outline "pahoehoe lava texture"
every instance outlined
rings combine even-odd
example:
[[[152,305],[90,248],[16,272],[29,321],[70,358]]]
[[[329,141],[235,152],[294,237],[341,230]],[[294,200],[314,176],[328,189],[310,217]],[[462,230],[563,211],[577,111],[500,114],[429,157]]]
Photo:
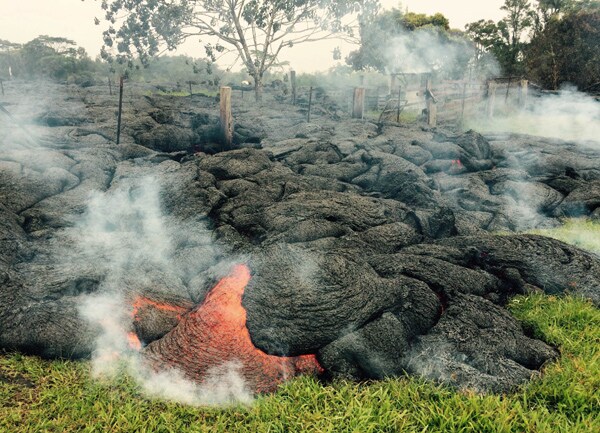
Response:
[[[148,346],[143,350],[153,362],[171,364],[197,336],[188,331],[215,280],[215,270],[233,256],[242,257],[252,275],[241,302],[247,314],[246,327],[253,346],[266,354],[292,356],[315,354],[329,375],[358,379],[387,377],[408,372],[463,387],[486,391],[509,391],[530,378],[544,363],[557,357],[557,350],[534,338],[503,308],[512,295],[541,291],[552,294],[568,292],[584,296],[600,306],[600,258],[556,240],[530,235],[509,234],[534,227],[558,225],[560,217],[600,214],[600,172],[596,162],[600,152],[571,143],[526,136],[492,136],[371,123],[321,115],[308,125],[293,107],[268,103],[255,109],[246,101],[235,102],[236,121],[248,139],[238,138],[239,149],[215,154],[210,142],[216,109],[214,100],[195,96],[193,105],[173,98],[133,97],[120,147],[114,144],[113,101],[99,88],[85,89],[85,94],[65,96],[64,89],[51,86],[52,104],[20,107],[20,121],[37,134],[39,145],[33,150],[18,128],[2,128],[0,139],[0,347],[53,356],[82,357],[90,355],[97,329],[82,318],[78,311],[83,298],[100,292],[115,274],[101,264],[112,259],[109,251],[91,258],[73,236],[85,216],[91,191],[115,196],[127,181],[153,176],[160,186],[160,209],[173,237],[167,259],[178,268],[143,265],[134,271],[122,268],[121,295],[133,305],[140,297],[150,300],[136,312],[133,327]],[[178,365],[189,377],[199,377],[206,367],[191,359]],[[174,306],[166,312],[148,307],[156,302]],[[41,92],[36,86],[24,91]]]

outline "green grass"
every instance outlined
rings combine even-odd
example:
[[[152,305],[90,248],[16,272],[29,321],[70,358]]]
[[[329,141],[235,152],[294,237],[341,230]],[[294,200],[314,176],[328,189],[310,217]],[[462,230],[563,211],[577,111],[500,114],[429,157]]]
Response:
[[[359,384],[341,381],[325,386],[312,377],[298,378],[283,386],[276,394],[258,398],[253,405],[223,408],[199,408],[145,398],[134,381],[125,376],[107,384],[91,379],[89,362],[49,361],[14,353],[0,355],[0,432],[309,432],[595,432],[600,430],[600,311],[583,300],[536,295],[516,298],[510,304],[511,311],[540,337],[560,347],[562,354],[558,361],[545,367],[544,374],[513,395],[478,395],[467,392],[458,392],[416,379],[402,378]]]
[[[567,219],[562,226],[554,229],[542,230],[536,230],[529,232],[557,239],[595,253],[600,255],[600,222],[598,222],[583,218],[576,219]]]

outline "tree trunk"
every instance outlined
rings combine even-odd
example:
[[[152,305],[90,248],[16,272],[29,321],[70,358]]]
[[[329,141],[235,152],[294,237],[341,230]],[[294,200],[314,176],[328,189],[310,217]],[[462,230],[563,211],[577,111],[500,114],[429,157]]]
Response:
[[[255,75],[254,80],[255,99],[258,102],[262,101],[263,91],[263,86],[262,77],[256,77]]]

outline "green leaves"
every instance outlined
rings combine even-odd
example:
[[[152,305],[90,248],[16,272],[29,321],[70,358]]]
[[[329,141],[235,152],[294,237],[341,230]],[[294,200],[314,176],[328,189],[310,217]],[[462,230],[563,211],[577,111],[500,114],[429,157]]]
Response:
[[[205,49],[208,60],[215,61],[221,55],[231,50],[248,69],[258,86],[265,72],[275,64],[281,51],[298,44],[312,41],[321,37],[330,37],[344,33],[350,35],[352,28],[342,19],[351,14],[359,14],[363,16],[378,8],[379,0],[337,1],[313,0],[232,0],[228,1],[206,0],[103,0],[101,6],[105,13],[105,20],[110,24],[104,35],[103,58],[124,63],[138,57],[145,63],[164,49],[173,50],[189,37],[202,37],[206,39]]]

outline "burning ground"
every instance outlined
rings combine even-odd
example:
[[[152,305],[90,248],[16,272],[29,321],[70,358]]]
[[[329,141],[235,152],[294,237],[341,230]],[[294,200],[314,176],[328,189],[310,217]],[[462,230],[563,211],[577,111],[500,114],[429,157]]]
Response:
[[[213,371],[240,362],[233,370],[250,392],[270,390],[283,380],[304,370],[353,379],[380,378],[409,373],[480,391],[507,391],[526,381],[559,352],[522,327],[504,308],[511,295],[535,292],[557,294],[569,291],[600,302],[600,260],[594,255],[542,236],[496,233],[557,226],[562,216],[598,215],[600,174],[595,162],[600,153],[594,146],[525,136],[491,136],[370,123],[331,116],[330,106],[310,124],[293,108],[272,103],[254,110],[246,101],[236,106],[238,149],[214,154],[215,102],[208,98],[174,98],[129,94],[125,120],[125,145],[114,145],[114,102],[100,89],[33,88],[5,105],[25,127],[21,129],[2,119],[0,167],[0,347],[55,357],[86,357],[93,354],[100,364],[110,362],[111,356],[138,358],[152,370],[176,367],[185,377],[201,384],[223,376]],[[40,92],[52,96],[46,103],[34,100]]]

